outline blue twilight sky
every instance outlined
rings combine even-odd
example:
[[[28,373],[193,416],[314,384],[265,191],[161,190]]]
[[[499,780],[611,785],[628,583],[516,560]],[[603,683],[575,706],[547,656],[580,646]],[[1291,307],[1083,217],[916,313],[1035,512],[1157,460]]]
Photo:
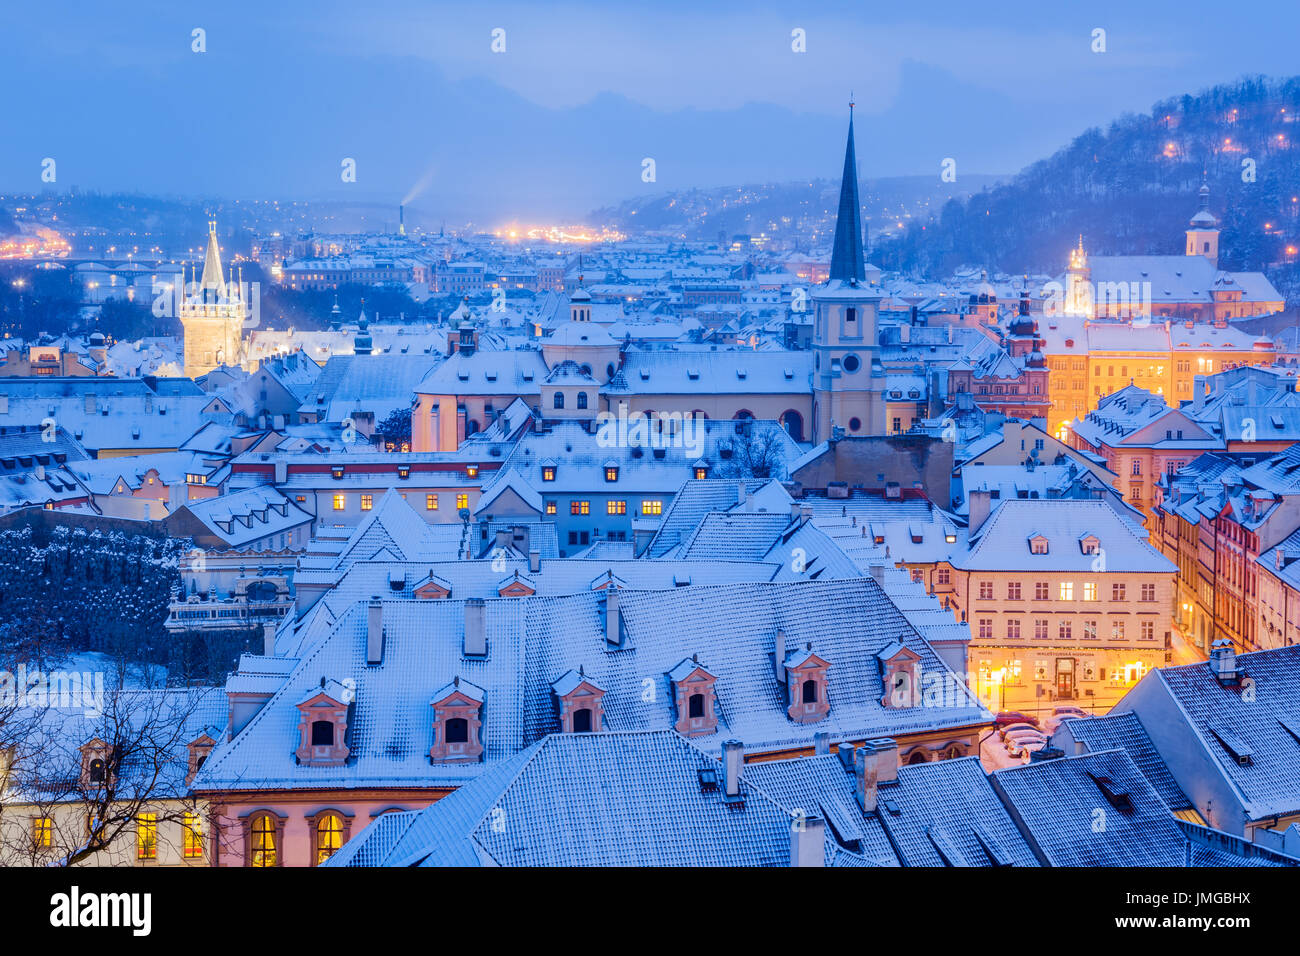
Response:
[[[858,156],[863,177],[937,172],[943,157],[956,158],[959,173],[1010,173],[1125,111],[1147,111],[1154,100],[1255,73],[1282,75],[1295,70],[1300,7],[1294,0],[1087,2],[1081,0],[765,3],[761,0],[505,3],[405,0],[24,2],[0,4],[0,74],[6,94],[0,152],[0,192],[39,190],[42,158],[57,159],[58,186],[243,198],[354,198],[395,203],[408,195],[427,214],[491,225],[504,217],[536,222],[582,214],[605,202],[678,188],[839,175],[848,91],[859,103]],[[357,160],[357,183],[339,181],[344,157]],[[191,52],[191,30],[205,29],[207,52]],[[1106,53],[1091,52],[1093,28],[1106,29]],[[645,156],[656,159],[657,182],[640,179]],[[806,53],[792,52],[791,31],[805,30]],[[505,29],[505,53],[491,52],[493,29]]]

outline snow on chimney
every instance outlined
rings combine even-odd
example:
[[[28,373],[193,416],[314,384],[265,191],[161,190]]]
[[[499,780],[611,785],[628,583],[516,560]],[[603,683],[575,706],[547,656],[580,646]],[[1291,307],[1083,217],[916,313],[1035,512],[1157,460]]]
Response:
[[[1220,684],[1236,684],[1238,679],[1238,671],[1235,648],[1232,641],[1226,638],[1221,638],[1214,641],[1211,646],[1210,665],[1212,672]]]
[[[605,605],[605,636],[607,644],[617,646],[622,645],[622,621],[618,589],[611,581],[605,589],[604,601]]]
[[[790,829],[790,867],[824,867],[826,834],[824,819],[819,816],[797,816],[792,822]]]
[[[786,671],[784,662],[786,655],[786,635],[783,629],[778,628],[775,640],[774,665],[775,676],[778,683],[785,684],[787,679]]]
[[[541,558],[540,550],[529,550],[529,564],[530,572],[535,574],[540,572]]]
[[[274,656],[274,651],[276,631],[276,624],[272,621],[268,621],[263,624],[263,652],[264,656],[270,657]]]
[[[743,743],[734,739],[723,742],[723,774],[724,782],[723,795],[728,800],[740,800],[740,782],[743,771],[744,756]]]

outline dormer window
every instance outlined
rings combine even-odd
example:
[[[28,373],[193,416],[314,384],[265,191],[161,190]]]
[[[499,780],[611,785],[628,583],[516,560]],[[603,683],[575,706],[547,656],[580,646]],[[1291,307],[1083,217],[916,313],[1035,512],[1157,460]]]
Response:
[[[344,477],[344,466],[340,465],[333,465],[331,468],[332,479],[339,480]]]
[[[1029,538],[1029,542],[1031,554],[1040,555],[1045,555],[1049,553],[1048,539],[1042,535],[1034,535]]]
[[[431,763],[467,763],[481,760],[484,750],[482,742],[482,707],[485,697],[484,690],[458,677],[435,693],[429,703],[433,709],[432,742],[429,754]]]
[[[557,466],[553,462],[548,462],[542,464],[542,480],[549,482],[554,481],[556,477]]]
[[[410,474],[410,467],[407,465],[400,465],[397,469],[398,478],[404,480],[408,479]]]
[[[300,764],[310,766],[342,766],[350,753],[345,741],[349,707],[353,698],[353,690],[339,681],[322,679],[321,685],[313,690],[296,705],[299,711],[299,745],[295,753]]]
[[[698,480],[704,480],[707,476],[707,467],[698,466],[694,468],[694,478]]]
[[[427,578],[414,588],[412,594],[418,600],[435,600],[448,598],[451,593],[451,583],[431,573]]]
[[[897,641],[892,641],[876,655],[884,691],[881,702],[883,707],[901,709],[918,706],[921,701],[920,672],[920,655]]]
[[[558,704],[561,731],[565,733],[577,733],[598,732],[603,730],[603,700],[605,690],[584,674],[583,669],[567,672],[552,685]]]
[[[216,740],[211,731],[206,731],[187,745],[188,754],[188,769],[186,779],[186,786],[190,784],[197,773],[203,766],[215,745]],[[94,778],[92,773],[92,783]]]
[[[87,789],[94,789],[111,784],[111,777],[115,772],[116,761],[114,748],[99,738],[93,738],[81,747],[81,769],[82,785]]]
[[[791,720],[802,723],[813,723],[823,719],[829,714],[829,703],[827,689],[827,674],[829,663],[812,652],[810,643],[803,648],[787,656],[785,663],[789,701],[787,713]]]
[[[513,575],[507,578],[498,584],[498,594],[502,597],[515,597],[530,596],[536,593],[536,587],[532,581],[515,571]]]
[[[716,708],[717,704],[714,689],[716,677],[700,664],[697,656],[681,661],[668,675],[673,687],[677,718],[673,728],[683,736],[698,736],[716,733],[718,726]]]
[[[1100,543],[1098,538],[1094,535],[1086,535],[1080,539],[1080,546],[1083,554],[1098,554],[1100,549]]]
[[[615,482],[618,480],[619,472],[619,468],[616,466],[612,466],[606,465],[604,470],[605,474],[605,480],[608,482]]]
[[[479,474],[479,467],[476,463],[472,465],[467,465],[466,468],[467,477],[472,478],[477,478]]]

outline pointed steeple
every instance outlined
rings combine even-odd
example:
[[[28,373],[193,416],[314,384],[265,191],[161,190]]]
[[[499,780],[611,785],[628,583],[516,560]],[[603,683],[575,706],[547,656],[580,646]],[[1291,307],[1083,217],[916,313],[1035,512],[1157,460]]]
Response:
[[[865,271],[860,213],[860,204],[855,150],[852,112],[854,104],[850,102],[850,119],[832,255],[829,273],[829,279],[858,283],[865,282]]]
[[[211,289],[216,290],[219,298],[224,295],[225,285],[219,251],[219,245],[216,232],[216,220],[210,220],[208,242],[204,268],[201,285],[201,290],[205,291]]]

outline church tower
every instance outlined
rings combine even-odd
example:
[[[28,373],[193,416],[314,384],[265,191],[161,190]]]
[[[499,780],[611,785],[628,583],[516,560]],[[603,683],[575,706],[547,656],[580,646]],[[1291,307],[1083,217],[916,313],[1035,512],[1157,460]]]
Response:
[[[1204,179],[1199,191],[1199,210],[1191,219],[1186,234],[1186,256],[1201,255],[1208,259],[1217,269],[1219,234],[1217,220],[1209,210],[1210,188]]]
[[[831,438],[839,428],[848,436],[886,435],[885,378],[879,359],[877,336],[877,310],[883,294],[866,283],[862,228],[851,102],[850,120],[830,268],[828,280],[810,293],[814,312],[813,346],[814,358],[813,387],[813,432],[818,443]]]
[[[209,222],[209,234],[203,273],[196,290],[193,280],[186,284],[179,304],[178,315],[184,331],[184,375],[195,379],[221,365],[238,365],[243,357],[242,332],[246,309],[241,290],[242,284],[233,277],[223,278],[215,220]]]
[[[1092,286],[1090,280],[1090,269],[1083,244],[1082,234],[1080,235],[1077,248],[1071,250],[1067,272],[1063,311],[1065,315],[1093,318],[1093,305]]]

